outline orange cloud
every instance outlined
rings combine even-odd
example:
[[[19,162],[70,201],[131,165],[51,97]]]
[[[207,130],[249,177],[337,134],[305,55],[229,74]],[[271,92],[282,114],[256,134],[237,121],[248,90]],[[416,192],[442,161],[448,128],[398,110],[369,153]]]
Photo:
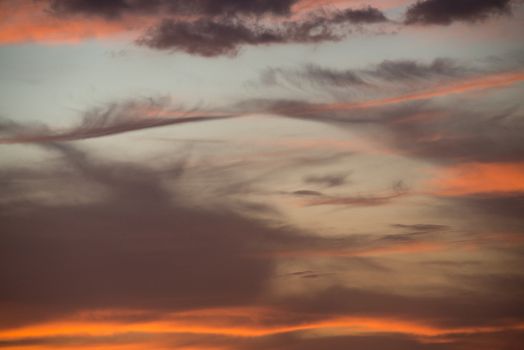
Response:
[[[511,323],[474,327],[439,327],[422,320],[374,316],[345,316],[327,317],[318,321],[301,322],[298,314],[269,307],[242,307],[202,309],[171,313],[167,312],[159,317],[153,318],[147,311],[103,310],[85,311],[63,319],[16,328],[0,330],[0,341],[6,349],[20,348],[20,343],[35,338],[37,343],[24,345],[24,349],[45,350],[66,347],[70,349],[136,350],[146,348],[171,349],[175,343],[177,349],[194,350],[224,350],[224,347],[216,347],[212,344],[202,345],[194,343],[186,343],[182,340],[189,335],[198,336],[216,335],[233,339],[263,337],[292,332],[306,332],[313,337],[326,331],[354,335],[385,333],[390,334],[394,333],[415,337],[424,342],[438,342],[445,336],[472,334],[486,334],[510,330],[524,330],[524,323]],[[180,335],[181,345],[176,344]],[[123,321],[127,319],[139,320],[143,321]],[[282,320],[294,320],[289,324]]]
[[[445,169],[438,174],[434,179],[429,182],[430,192],[434,194],[446,196],[457,196],[484,193],[501,193],[524,192],[524,161],[517,163],[470,163],[462,164]]]
[[[154,23],[155,18],[150,16],[128,15],[116,20],[106,20],[102,18],[74,16],[68,17],[54,17],[48,10],[48,3],[44,1],[18,0],[0,1],[0,44],[8,44],[28,42],[57,43],[74,43],[84,40],[94,38],[98,39],[116,36],[147,28]],[[293,12],[300,12],[312,10],[327,5],[335,5],[339,7],[347,7],[347,5],[362,5],[361,1],[343,0],[304,0],[294,5]],[[402,2],[402,0],[390,0],[394,3]]]
[[[17,1],[5,1],[0,3],[0,44],[8,44],[24,42],[67,43],[73,43],[92,38],[104,38],[121,34],[145,27],[151,20],[144,17],[125,18],[118,21],[109,21],[97,18],[88,18],[74,17],[60,18],[54,17],[46,11],[47,2]]]

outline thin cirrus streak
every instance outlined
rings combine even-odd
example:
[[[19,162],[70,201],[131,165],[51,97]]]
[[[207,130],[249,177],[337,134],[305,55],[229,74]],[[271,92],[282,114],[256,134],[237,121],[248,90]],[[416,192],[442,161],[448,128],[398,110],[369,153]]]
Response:
[[[267,112],[282,115],[306,115],[310,113],[326,111],[343,111],[378,107],[445,96],[483,90],[507,87],[524,81],[524,71],[496,74],[460,82],[430,90],[412,93],[394,97],[351,103],[340,103],[312,105],[307,108],[299,107],[272,108]],[[26,133],[0,139],[0,144],[67,141],[105,136],[124,132],[169,125],[229,118],[247,114],[255,114],[256,110],[247,110],[243,112],[224,115],[215,112],[205,116],[198,116],[193,112],[166,111],[161,113],[155,109],[154,116],[169,115],[182,116],[175,118],[154,118],[133,120],[119,125],[113,125],[105,127],[85,128],[80,128],[62,132],[50,133]],[[152,116],[149,112],[145,116]]]
[[[290,108],[276,108],[272,110],[275,113],[286,115],[287,114],[305,114],[326,111],[345,111],[379,107],[415,101],[426,100],[434,98],[477,91],[508,87],[524,81],[524,71],[513,72],[496,74],[455,83],[445,86],[432,89],[398,96],[351,103],[336,103],[312,105],[308,110],[296,107]]]
[[[8,137],[0,138],[0,144],[46,143],[51,142],[59,142],[80,140],[100,137],[118,134],[145,129],[178,124],[184,124],[225,119],[234,117],[236,115],[198,115],[184,114],[184,117],[160,117],[156,116],[134,119],[116,123],[112,125],[92,126],[83,126],[70,130],[54,132],[52,131],[26,131]]]

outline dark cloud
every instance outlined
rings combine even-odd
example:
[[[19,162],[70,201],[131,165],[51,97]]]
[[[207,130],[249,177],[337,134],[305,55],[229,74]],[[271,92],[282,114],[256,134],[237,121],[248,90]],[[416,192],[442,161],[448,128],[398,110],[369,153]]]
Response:
[[[94,183],[106,190],[108,197],[82,204],[49,204],[34,202],[11,202],[2,204],[0,246],[0,279],[6,283],[0,290],[0,302],[4,311],[1,320],[3,326],[32,321],[80,310],[98,308],[179,309],[245,303],[251,301],[264,291],[266,282],[272,273],[273,262],[255,257],[256,247],[255,241],[280,234],[254,221],[233,213],[224,207],[219,211],[200,211],[183,206],[177,197],[171,196],[164,183],[164,179],[151,170],[128,164],[104,164],[96,162],[79,150],[66,145],[48,144],[47,148],[63,155],[67,165],[79,175],[66,177],[64,182],[83,179],[85,184]]]
[[[463,76],[471,70],[464,66],[459,65],[458,63],[450,59],[438,58],[429,63],[423,63],[411,60],[399,60],[395,61],[391,60],[386,60],[377,65],[374,69],[369,70],[366,72],[372,76],[387,80],[393,80],[398,81],[422,79],[427,79],[439,77],[458,77]]]
[[[413,337],[389,334],[359,335],[327,335],[320,337],[305,337],[300,334],[284,334],[246,342],[244,346],[240,345],[236,348],[240,350],[260,350],[264,349],[281,350],[316,350],[320,349],[341,350],[353,349],[364,350],[404,350],[408,349],[425,350],[440,350],[449,349],[448,345],[440,344],[434,344],[425,342],[421,339],[414,339]]]
[[[512,275],[513,284],[504,284],[480,278],[476,283],[478,294],[466,295],[452,291],[442,292],[442,296],[408,295],[337,286],[299,295],[276,297],[269,292],[281,251],[299,252],[348,249],[357,252],[365,248],[386,247],[400,243],[379,237],[353,236],[324,238],[305,235],[285,227],[268,226],[246,216],[242,209],[233,211],[224,197],[220,208],[198,208],[186,204],[176,188],[183,185],[184,162],[179,163],[169,177],[140,165],[121,162],[106,163],[98,161],[91,155],[69,145],[47,142],[43,147],[62,156],[68,172],[62,175],[61,183],[76,181],[81,185],[94,184],[104,189],[104,195],[85,202],[43,202],[12,199],[0,205],[0,279],[5,283],[0,290],[1,327],[9,327],[64,316],[78,311],[108,308],[114,310],[146,310],[145,317],[154,320],[166,312],[228,306],[263,306],[275,310],[275,314],[261,317],[254,324],[263,327],[275,327],[327,320],[339,316],[391,317],[445,326],[484,325],[522,317],[521,297],[515,292],[522,284]],[[201,337],[187,339],[188,344],[199,345],[203,343],[231,345],[236,349],[254,349],[272,344],[271,349],[314,348],[323,344],[337,346],[357,344],[374,348],[387,333],[368,337],[325,337],[300,344],[293,334],[281,336],[267,336],[249,340],[226,337]],[[115,344],[155,340],[154,336],[131,335],[83,339],[79,337],[23,338],[4,341],[0,346],[29,345],[73,346],[79,344]],[[301,269],[296,275],[306,282],[329,279],[330,274]],[[437,226],[428,224],[403,225],[398,228],[436,232]],[[416,337],[398,337],[399,350],[407,344],[418,344]],[[482,294],[485,288],[498,290],[505,298],[492,298],[490,293]],[[123,316],[124,321],[137,321],[141,318]],[[35,178],[47,176],[39,169],[34,174]],[[412,236],[413,243],[426,238]],[[46,186],[45,190],[54,194],[53,187]]]
[[[233,117],[235,115],[225,114],[215,115],[195,110],[168,109],[168,104],[164,101],[151,100],[146,102],[140,101],[131,101],[124,103],[114,103],[102,108],[96,108],[85,113],[80,125],[72,129],[56,131],[44,126],[21,125],[8,120],[0,124],[0,134],[7,135],[0,138],[0,144],[19,143],[38,143],[71,141],[94,138],[124,133],[139,130],[171,125],[193,123],[216,120]]]
[[[405,196],[409,193],[406,187],[400,182],[396,183],[390,192],[390,193],[383,194],[361,195],[343,196],[339,195],[337,196],[325,195],[327,194],[312,196],[314,197],[305,204],[309,206],[330,205],[353,206],[376,206],[388,204],[395,200]],[[302,194],[305,191],[301,191]]]
[[[308,295],[295,296],[278,300],[278,309],[291,311],[296,314],[298,318],[303,317],[304,321],[322,319],[328,314],[332,317],[337,315],[393,317],[397,319],[425,320],[425,323],[439,327],[458,327],[479,326],[497,323],[502,325],[505,321],[521,319],[524,315],[524,305],[520,299],[521,297],[522,277],[519,278],[520,283],[513,287],[497,286],[481,278],[483,292],[465,294],[459,290],[449,290],[443,295],[405,295],[389,292],[336,286]],[[504,291],[504,298],[492,299],[493,291]],[[517,293],[512,295],[507,293]]]
[[[192,15],[206,16],[233,15],[253,15],[258,16],[267,14],[280,15],[289,15],[292,5],[298,1],[296,0],[194,0],[190,1],[180,0],[63,0],[53,0],[50,4],[51,11],[58,15],[62,15],[75,14],[93,16],[100,16],[111,19],[118,18],[125,14]]]
[[[390,142],[393,146],[409,155],[429,160],[441,162],[511,162],[524,160],[524,146],[520,140],[524,127],[523,118],[517,108],[510,108],[496,113],[478,110],[471,111],[461,107],[449,108],[434,108],[419,104],[412,104],[385,112],[383,122],[387,131],[386,142]]]
[[[3,309],[0,326],[7,327],[63,316],[82,310],[103,309],[146,310],[153,313],[213,307],[256,305],[259,298],[267,297],[279,251],[301,251],[371,244],[365,240],[321,238],[307,235],[288,228],[270,227],[248,215],[261,208],[230,203],[224,195],[220,207],[204,209],[187,205],[177,189],[183,182],[185,163],[180,161],[167,172],[156,172],[144,166],[122,162],[105,163],[70,145],[48,142],[40,147],[63,156],[63,171],[53,173],[38,169],[24,175],[22,183],[11,188],[11,195],[0,203],[0,279],[6,283],[0,290],[0,305]],[[56,192],[66,184],[73,184],[72,200],[61,200]],[[7,186],[20,179],[20,173],[3,171],[3,185]],[[30,181],[38,181],[36,189],[51,200],[31,199],[24,194],[35,190]],[[82,189],[89,195],[80,202],[73,198]],[[93,186],[100,188],[103,194],[88,191]],[[48,176],[54,177],[55,182],[43,181]]]
[[[524,233],[524,222],[522,219],[522,213],[524,210],[524,193],[520,192],[512,193],[489,193],[470,195],[457,196],[452,198],[443,198],[447,203],[453,205],[461,216],[470,218],[479,217],[479,221],[483,223],[484,229],[509,232]]]
[[[360,23],[374,23],[387,22],[388,20],[382,12],[376,8],[369,6],[367,8],[357,9],[349,9],[343,10],[338,12],[332,17],[331,22],[337,23],[341,23],[348,22],[357,24]]]
[[[449,226],[444,225],[432,224],[393,224],[392,227],[393,227],[405,230],[409,232],[433,232],[444,231],[449,229]]]
[[[289,21],[269,24],[237,17],[203,18],[192,21],[182,21],[175,19],[165,19],[158,25],[149,29],[145,35],[136,42],[155,49],[178,51],[209,57],[223,55],[236,55],[240,47],[246,45],[261,45],[295,43],[317,43],[327,41],[336,41],[341,39],[351,30],[346,26],[353,24],[385,22],[387,18],[378,16],[379,11],[372,8],[367,9],[338,11],[331,13],[320,13],[310,14],[305,20]]]
[[[291,193],[298,196],[323,196],[323,194],[321,192],[309,190],[298,190]]]
[[[327,187],[336,187],[344,185],[348,183],[348,174],[342,174],[336,173],[338,174],[315,175],[306,176],[303,181],[308,184],[312,184],[319,185]]]
[[[409,7],[406,13],[406,24],[426,24],[448,25],[455,21],[476,22],[483,20],[491,16],[510,13],[510,5],[513,0],[422,0],[418,0],[416,3]]]

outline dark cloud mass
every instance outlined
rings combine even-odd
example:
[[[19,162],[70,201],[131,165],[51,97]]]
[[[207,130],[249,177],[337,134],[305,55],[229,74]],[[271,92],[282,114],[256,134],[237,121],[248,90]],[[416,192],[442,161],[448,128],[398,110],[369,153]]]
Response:
[[[271,261],[256,258],[254,252],[262,247],[258,239],[266,240],[278,232],[224,209],[220,211],[200,211],[181,205],[179,199],[170,195],[161,177],[146,168],[129,164],[104,164],[91,159],[89,155],[75,148],[61,144],[46,144],[46,148],[63,156],[67,166],[78,174],[63,179],[67,181],[83,180],[102,187],[109,195],[107,199],[86,204],[2,203],[1,212],[0,277],[5,283],[0,290],[0,301],[3,311],[1,326],[14,325],[84,309],[110,307],[158,309],[177,309],[245,303],[262,293],[273,268]]]
[[[338,174],[315,175],[306,176],[303,182],[310,184],[320,185],[328,187],[335,187],[344,185],[348,182],[347,178],[349,174]]]
[[[206,16],[229,15],[236,15],[240,14],[249,15],[263,15],[267,14],[282,15],[286,15],[290,13],[291,7],[297,0],[193,0],[189,1],[183,0],[69,0],[53,0],[50,4],[50,8],[55,14],[62,15],[72,14],[101,16],[107,18],[117,18],[126,14],[145,14],[198,15]]]
[[[426,24],[447,25],[456,21],[475,22],[483,20],[493,15],[508,14],[510,11],[510,5],[513,0],[426,0],[420,1],[409,7],[406,13],[406,24]]]
[[[209,57],[223,55],[233,56],[238,53],[239,47],[245,45],[261,45],[295,43],[316,43],[341,40],[351,29],[347,26],[352,24],[386,22],[387,20],[381,12],[372,8],[367,9],[338,11],[328,14],[324,13],[310,14],[305,20],[288,21],[270,24],[237,17],[203,18],[192,21],[182,21],[175,19],[166,19],[156,26],[149,29],[143,37],[137,40],[139,44],[160,50],[182,51],[187,53]]]

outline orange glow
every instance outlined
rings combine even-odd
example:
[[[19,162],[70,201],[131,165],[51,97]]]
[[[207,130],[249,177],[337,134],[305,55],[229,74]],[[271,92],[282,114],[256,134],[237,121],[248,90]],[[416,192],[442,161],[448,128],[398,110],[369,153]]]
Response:
[[[428,186],[434,189],[433,194],[448,196],[456,196],[480,193],[492,193],[496,192],[501,193],[524,192],[524,162],[517,163],[467,163],[448,168],[442,171],[435,179],[431,180]]]
[[[458,334],[488,333],[511,329],[524,329],[524,324],[516,324],[504,326],[465,327],[453,328],[441,328],[422,323],[415,320],[403,320],[381,317],[339,317],[308,323],[303,323],[278,326],[273,326],[258,324],[249,318],[237,324],[233,323],[227,317],[219,321],[210,322],[202,318],[197,322],[184,321],[183,317],[177,318],[175,313],[174,317],[164,321],[138,322],[134,323],[81,321],[75,320],[53,322],[14,329],[0,331],[0,340],[5,341],[34,337],[79,336],[112,336],[139,333],[152,335],[195,334],[210,334],[234,337],[258,337],[298,331],[307,331],[327,329],[343,329],[352,333],[396,333],[424,337],[431,337]],[[213,317],[223,316],[218,309]]]
[[[46,12],[46,2],[35,2],[21,1],[19,2],[0,2],[0,16],[2,20],[0,23],[0,44],[8,44],[24,42],[67,43],[75,43],[85,39],[94,38],[104,38],[120,34],[142,28],[152,21],[144,17],[136,17],[124,19],[116,21],[108,21],[96,18],[69,17],[63,18],[56,18]]]

